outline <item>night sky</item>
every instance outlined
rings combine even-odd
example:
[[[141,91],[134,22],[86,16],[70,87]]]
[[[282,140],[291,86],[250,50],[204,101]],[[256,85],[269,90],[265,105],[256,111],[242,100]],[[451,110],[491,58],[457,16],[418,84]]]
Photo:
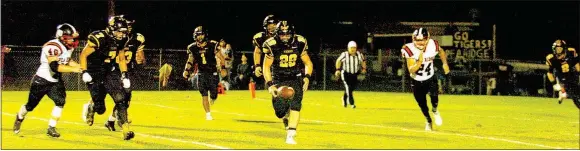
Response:
[[[262,30],[262,21],[267,14],[273,14],[287,18],[296,25],[299,34],[304,35],[309,41],[312,52],[317,52],[320,40],[337,35],[336,33],[351,33],[354,38],[364,37],[365,30],[362,23],[372,21],[376,22],[385,21],[393,22],[406,21],[471,21],[470,10],[475,9],[479,10],[479,17],[475,20],[484,25],[497,24],[497,51],[501,59],[543,60],[545,54],[550,52],[550,47],[555,38],[563,38],[576,48],[579,42],[579,13],[580,3],[576,1],[554,2],[454,2],[450,1],[440,2],[423,1],[409,2],[374,1],[350,2],[343,1],[335,2],[328,1],[320,2],[299,1],[289,2],[272,2],[260,1],[248,2],[226,1],[187,1],[183,2],[163,1],[116,1],[116,14],[126,14],[137,21],[133,29],[145,35],[148,48],[169,48],[184,49],[192,40],[192,31],[198,25],[203,25],[209,30],[210,38],[217,40],[223,37],[232,44],[235,50],[252,51],[251,39],[254,34]],[[2,1],[1,43],[15,45],[41,45],[54,35],[56,25],[65,22],[73,24],[80,32],[83,40],[91,31],[105,29],[108,10],[107,1],[72,1],[58,2],[36,1]],[[356,25],[348,31],[335,31],[333,21],[352,20]]]

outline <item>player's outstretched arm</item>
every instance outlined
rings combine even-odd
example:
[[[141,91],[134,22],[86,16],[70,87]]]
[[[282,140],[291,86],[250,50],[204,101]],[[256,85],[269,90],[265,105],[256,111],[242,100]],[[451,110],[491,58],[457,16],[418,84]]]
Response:
[[[87,70],[87,57],[95,51],[95,49],[96,45],[92,42],[88,40],[86,45],[81,52],[79,60],[80,64],[80,67],[82,71]]]
[[[313,68],[313,64],[307,52],[308,51],[303,51],[301,55],[301,59],[305,66],[305,78],[303,80],[304,82],[303,91],[307,91],[308,89],[310,78],[311,74],[312,76]]]
[[[421,65],[423,61],[423,54],[421,51],[419,54],[419,58],[416,62],[414,58],[408,58],[406,59],[407,63],[407,66],[410,73],[413,74],[417,72],[420,68]]]
[[[367,62],[366,58],[362,53],[358,52],[356,53],[359,53],[362,64],[361,63],[362,70],[362,74],[366,74],[367,72]]]
[[[443,64],[443,69],[445,74],[448,74],[450,72],[447,60],[447,57],[444,49],[440,47],[439,48],[439,52],[438,52],[440,57]]]
[[[262,76],[262,65],[261,67],[260,62],[262,55],[262,53],[259,47],[257,46],[255,46],[254,53],[253,52],[254,59],[253,57],[254,61],[255,74],[257,77]]]
[[[263,66],[263,74],[265,81],[268,86],[268,90],[271,95],[272,93],[272,96],[277,97],[277,87],[274,85],[273,85],[271,69],[272,64],[274,60],[273,55],[271,54],[267,54],[264,59]]]
[[[145,59],[146,59],[144,54],[144,50],[145,44],[144,46],[145,39],[143,35],[139,34],[137,36],[137,40],[140,41],[141,44],[140,45],[137,49],[135,56],[136,63],[140,65],[144,63]]]
[[[194,61],[194,57],[192,53],[189,49],[189,46],[187,49],[188,56],[188,60],[186,62],[185,68],[182,76],[186,79],[188,79],[191,73]]]

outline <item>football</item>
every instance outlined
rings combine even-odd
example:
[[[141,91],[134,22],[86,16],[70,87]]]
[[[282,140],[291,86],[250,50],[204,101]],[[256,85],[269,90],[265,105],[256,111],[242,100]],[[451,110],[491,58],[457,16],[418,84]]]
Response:
[[[293,88],[292,87],[282,86],[278,88],[278,94],[279,94],[278,96],[284,99],[292,99],[294,95],[294,91],[295,92]]]

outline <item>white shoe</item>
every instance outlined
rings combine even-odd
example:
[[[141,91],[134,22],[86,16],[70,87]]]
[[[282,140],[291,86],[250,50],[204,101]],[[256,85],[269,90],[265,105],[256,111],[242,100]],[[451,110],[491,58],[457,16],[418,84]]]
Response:
[[[296,130],[288,130],[287,136],[286,139],[286,143],[289,144],[297,144],[294,138],[296,134]]]
[[[432,131],[432,124],[427,122],[426,125],[425,130],[428,131]]]
[[[356,105],[353,105],[351,106],[353,110],[354,109],[356,108]]]
[[[435,123],[437,126],[441,126],[442,124],[442,120],[441,116],[439,112],[434,112],[433,115],[434,113]]]
[[[206,120],[209,120],[207,121],[212,120],[213,120],[212,116],[210,115],[206,115]]]
[[[86,119],[88,112],[89,103],[85,103],[84,105],[83,103],[82,118],[82,119],[85,123],[87,121],[87,117]]]

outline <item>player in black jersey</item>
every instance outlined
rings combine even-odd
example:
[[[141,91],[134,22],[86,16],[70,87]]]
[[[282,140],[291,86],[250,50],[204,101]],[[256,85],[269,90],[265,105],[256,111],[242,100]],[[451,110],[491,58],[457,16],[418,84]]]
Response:
[[[313,65],[307,52],[308,48],[307,41],[303,36],[295,34],[295,28],[286,21],[280,21],[277,25],[275,36],[265,41],[263,45],[263,53],[266,54],[263,67],[265,80],[268,86],[268,90],[272,95],[272,101],[276,116],[282,120],[287,130],[286,144],[296,144],[294,138],[296,134],[296,129],[298,124],[302,103],[303,93],[307,90],[313,69]],[[284,86],[294,89],[294,95],[289,101],[278,97],[278,88]],[[301,68],[303,64],[305,67],[305,74],[302,73]]]
[[[258,83],[262,83],[257,85],[259,86],[263,86],[262,80],[261,75],[262,77],[262,67],[261,63],[263,62],[263,57],[262,46],[265,41],[275,35],[276,26],[279,21],[274,15],[269,15],[263,20],[263,24],[262,24],[264,31],[258,33],[254,35],[252,43],[253,43],[254,49],[254,73],[257,78],[258,79],[253,79]],[[262,88],[257,88],[260,89]]]
[[[126,20],[121,16],[114,16],[109,18],[108,27],[104,30],[95,31],[89,34],[87,43],[80,56],[81,69],[83,69],[82,79],[87,85],[91,95],[92,101],[84,105],[83,114],[83,120],[92,127],[94,119],[94,113],[101,115],[106,111],[104,100],[107,93],[112,97],[118,109],[117,116],[122,127],[124,140],[129,140],[134,137],[134,133],[129,130],[129,124],[127,121],[127,103],[125,100],[124,88],[129,88],[131,82],[128,78],[125,51],[128,51],[127,44],[127,37],[128,29]]]
[[[571,98],[576,106],[580,109],[580,91],[578,83],[578,74],[580,70],[579,58],[574,48],[568,47],[564,40],[556,40],[553,44],[552,49],[554,53],[546,55],[546,64],[549,65],[549,70],[547,74],[548,78],[554,85],[554,90],[560,90],[559,104],[561,104],[564,98]]]
[[[193,37],[196,41],[189,45],[188,44],[187,51],[188,57],[183,74],[184,79],[188,79],[191,74],[193,65],[197,65],[197,85],[202,96],[204,109],[206,113],[206,120],[213,120],[210,111],[210,103],[208,97],[208,92],[209,90],[212,105],[217,98],[218,72],[220,70],[225,70],[225,64],[223,55],[217,51],[218,42],[213,40],[208,40],[207,35],[208,37],[207,31],[201,26],[199,26],[194,29]],[[221,67],[218,70],[216,57],[219,59]],[[228,73],[226,72],[219,72],[222,73]]]
[[[128,40],[127,45],[128,51],[125,51],[125,54],[127,66],[127,71],[128,77],[130,81],[137,81],[136,77],[137,77],[136,71],[140,65],[142,65],[144,61],[144,46],[145,38],[141,33],[133,32],[132,27],[134,20],[128,20],[126,16],[123,17],[127,20],[128,32],[127,38]],[[116,131],[115,125],[117,110],[117,106],[115,106],[110,116],[106,121],[105,126],[108,130],[112,131]],[[132,95],[132,86],[124,89],[125,95],[125,100],[127,103],[127,108],[129,108]],[[131,120],[128,119],[128,122],[131,123]],[[118,121],[119,126],[123,126],[119,123]]]

